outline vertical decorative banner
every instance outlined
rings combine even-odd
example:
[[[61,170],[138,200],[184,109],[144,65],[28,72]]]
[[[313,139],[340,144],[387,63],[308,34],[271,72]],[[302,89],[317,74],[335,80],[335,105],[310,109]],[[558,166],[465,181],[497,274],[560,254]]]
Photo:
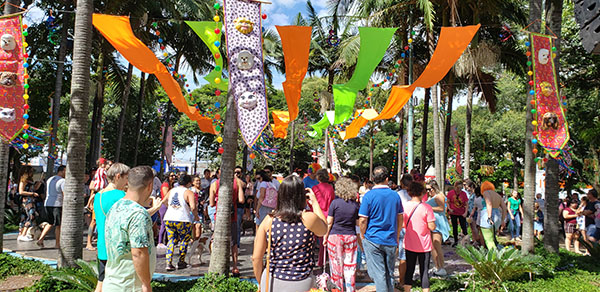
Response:
[[[456,164],[455,168],[457,173],[461,175],[462,175],[463,172],[461,162],[461,154],[460,145],[458,137],[457,129],[456,125],[452,125],[454,126],[451,126],[451,136],[454,146],[456,150]]]
[[[205,80],[220,90],[225,91],[228,89],[228,80],[222,78],[223,62],[223,58],[220,52],[219,47],[221,46],[222,26],[222,22],[213,22],[185,21],[192,29],[203,41],[207,46],[213,55],[215,62],[215,68],[208,75],[204,77]],[[220,80],[219,84],[214,80]]]
[[[21,20],[21,15],[4,18],[0,18],[0,138],[6,142],[12,141],[20,134],[28,118],[27,109],[28,109],[27,100],[29,97],[25,92],[25,75],[28,64],[24,61],[26,42],[24,44]],[[22,148],[27,148],[26,143]]]
[[[547,35],[531,33],[531,54],[533,70],[533,81],[535,88],[535,92],[531,92],[535,98],[535,102],[534,121],[532,122],[536,129],[534,135],[538,139],[533,139],[532,144],[538,143],[547,150],[550,155],[555,158],[559,156],[569,140],[568,126],[559,93],[559,89],[554,62],[554,54],[555,48],[552,44],[552,37]]]
[[[274,122],[273,130],[274,136],[275,138],[279,138],[284,139],[287,137],[287,132],[288,132],[287,128],[290,121],[290,115],[288,111],[273,111],[272,114]]]
[[[333,139],[329,139],[330,156],[331,168],[331,172],[332,174],[336,173],[340,175],[342,174],[342,170],[336,153],[335,146],[333,142]]]
[[[234,94],[236,101],[239,127],[244,140],[249,147],[253,146],[269,123],[268,114],[268,106],[266,96],[263,63],[261,11],[261,2],[238,0],[224,0],[225,29],[230,78],[229,94]]]

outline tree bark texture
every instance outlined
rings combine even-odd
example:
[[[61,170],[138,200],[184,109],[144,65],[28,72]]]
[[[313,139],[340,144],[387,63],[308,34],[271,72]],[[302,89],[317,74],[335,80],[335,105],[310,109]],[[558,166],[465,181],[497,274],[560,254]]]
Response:
[[[427,144],[428,123],[429,117],[428,118],[429,112],[429,105],[431,97],[431,88],[425,89],[424,103],[423,120],[422,124],[421,143],[420,171],[424,175],[426,171]]]
[[[445,120],[445,126],[443,146],[443,151],[444,149],[442,160],[444,173],[443,177],[445,177],[447,164],[448,164],[448,156],[449,150],[450,136],[452,117],[453,104],[454,94],[454,86],[453,84],[455,79],[454,75],[451,71],[449,74],[447,89],[448,97]]]
[[[102,47],[103,41],[100,41],[101,51],[98,60],[98,65],[96,69],[97,82],[96,87],[96,92],[93,105],[93,109],[91,129],[91,138],[88,161],[91,166],[95,166],[97,160],[98,160],[100,152],[102,122],[102,111],[104,104],[105,75],[104,70],[105,53]]]
[[[60,103],[62,95],[64,64],[68,43],[68,29],[71,18],[69,14],[64,14],[64,16],[61,34],[61,38],[57,68],[54,96],[52,102],[52,110],[51,133],[48,146],[48,153],[46,177],[48,178],[54,175],[55,154],[57,133],[60,114]]]
[[[546,212],[544,212],[544,246],[548,251],[558,253],[559,249],[560,229],[558,206],[559,180],[559,168],[558,161],[550,158],[546,164],[546,169],[545,206]],[[550,211],[552,210],[557,210],[554,212]]]
[[[465,134],[464,159],[464,170],[463,168],[464,173],[463,178],[468,179],[470,175],[470,167],[471,145],[472,119],[473,98],[474,88],[474,78],[470,75],[467,93],[466,113]]]
[[[140,78],[140,90],[138,98],[137,110],[136,123],[136,128],[135,132],[136,138],[134,152],[134,160],[133,167],[137,166],[140,139],[141,137],[142,120],[143,114],[143,105],[145,94],[145,87],[146,83],[145,72],[142,72]]]
[[[523,220],[522,224],[523,232],[522,253],[527,254],[533,252],[534,248],[533,229],[533,214],[535,195],[535,187],[536,167],[532,151],[534,147],[532,143],[534,127],[531,123],[533,120],[533,115],[531,112],[532,106],[530,102],[527,102],[526,117],[525,153],[524,154],[524,181]],[[529,6],[530,12],[529,21],[534,23],[530,26],[529,30],[533,32],[539,32],[540,28],[539,22],[533,22],[541,17],[542,0],[529,0]],[[533,98],[528,94],[526,100],[529,101]],[[545,230],[545,237],[548,237],[547,230]],[[548,197],[546,197],[546,202],[549,202]]]
[[[130,63],[128,67],[128,70],[126,82],[122,98],[122,104],[121,111],[119,117],[119,127],[117,137],[116,147],[115,162],[120,162],[120,157],[123,131],[127,110],[129,96],[131,91],[133,71],[133,65]]]
[[[209,268],[210,273],[229,274],[230,253],[231,219],[234,175],[234,171],[236,160],[236,154],[238,150],[238,135],[237,112],[235,101],[235,97],[230,89],[228,95],[226,118],[223,133],[224,140],[223,145],[224,150],[222,160],[219,193],[219,198],[217,204],[217,208],[214,237],[214,241]]]
[[[81,194],[84,183],[85,160],[80,158],[85,157],[88,128],[88,113],[90,86],[91,45],[93,32],[92,25],[93,0],[78,0],[75,21],[73,64],[71,91],[70,122],[69,124],[67,154],[69,158],[67,163],[65,188],[63,203],[63,209],[60,239],[61,244],[58,261],[59,267],[76,267],[76,260],[82,258],[83,218],[83,198]]]

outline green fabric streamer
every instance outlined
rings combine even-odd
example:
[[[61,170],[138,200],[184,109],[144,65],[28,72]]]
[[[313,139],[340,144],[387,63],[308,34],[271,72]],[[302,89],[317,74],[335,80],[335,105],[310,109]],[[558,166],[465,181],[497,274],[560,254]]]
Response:
[[[222,22],[214,22],[208,21],[204,22],[196,21],[185,21],[192,29],[203,41],[207,46],[213,55],[220,54],[221,58],[215,58],[215,69],[203,78],[212,85],[222,91],[228,91],[228,80],[222,78],[223,62],[223,57],[219,50],[219,47],[215,46],[215,42],[217,41],[221,42],[222,28]],[[216,78],[220,78],[221,82],[218,85],[215,81]],[[221,31],[219,34],[214,33],[217,28]]]
[[[325,114],[322,119],[318,122],[315,124],[310,126],[315,130],[313,131],[308,131],[307,133],[310,137],[315,138],[321,138],[323,134],[323,131],[330,125],[330,121]]]
[[[333,91],[335,106],[335,117],[334,124],[340,124],[346,121],[353,115],[355,103],[358,91],[365,89],[373,72],[382,59],[386,52],[392,38],[397,28],[389,28],[359,27],[360,41],[360,49],[357,64],[353,75],[349,81],[345,84],[339,84],[333,85]],[[321,136],[323,131],[329,126],[329,122],[323,122],[328,119],[325,116],[322,120],[312,126],[315,131],[320,133],[314,136]]]

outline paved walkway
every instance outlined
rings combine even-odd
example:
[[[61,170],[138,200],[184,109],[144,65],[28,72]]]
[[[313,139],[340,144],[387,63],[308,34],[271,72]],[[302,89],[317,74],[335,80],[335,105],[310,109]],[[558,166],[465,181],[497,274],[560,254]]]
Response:
[[[17,234],[13,233],[4,235],[4,243],[5,251],[17,256],[39,260],[56,268],[56,260],[58,257],[58,249],[54,248],[55,243],[53,234],[49,235],[44,242],[45,248],[38,247],[34,242],[21,242],[16,240]],[[191,266],[185,269],[172,272],[165,271],[165,249],[157,249],[157,265],[154,276],[154,280],[171,281],[191,280],[200,277],[208,271],[208,264],[210,260],[210,254],[206,249],[202,255],[203,264],[199,263],[196,257],[191,258],[191,262],[187,261]],[[254,237],[250,234],[242,236],[241,243],[239,261],[239,267],[241,278],[255,282],[254,277],[251,259]],[[446,269],[449,274],[461,273],[470,270],[470,265],[466,264],[454,251],[448,244],[443,246],[445,257]],[[362,291],[374,291],[374,287],[371,280],[366,276],[357,278],[357,287]],[[97,252],[83,249],[83,259],[87,261],[92,261],[96,259]],[[397,267],[395,270],[395,277],[398,277]],[[178,258],[178,254],[174,258],[174,263]],[[83,237],[83,242],[85,242],[87,237]],[[202,236],[209,236],[207,233]]]

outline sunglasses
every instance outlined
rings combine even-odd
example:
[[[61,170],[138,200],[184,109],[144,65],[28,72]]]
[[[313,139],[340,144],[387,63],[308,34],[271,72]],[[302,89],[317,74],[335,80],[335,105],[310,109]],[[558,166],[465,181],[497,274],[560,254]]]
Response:
[[[235,174],[241,174],[241,172],[237,171],[236,170]]]

